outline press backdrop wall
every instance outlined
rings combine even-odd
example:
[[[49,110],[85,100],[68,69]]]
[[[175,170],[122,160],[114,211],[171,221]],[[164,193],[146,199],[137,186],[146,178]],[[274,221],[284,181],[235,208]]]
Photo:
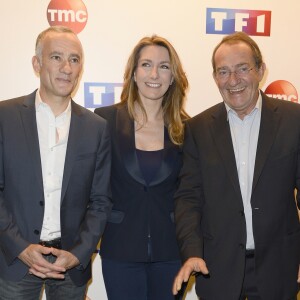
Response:
[[[185,0],[155,0],[149,1],[127,0],[26,0],[2,1],[0,12],[1,43],[0,48],[1,59],[0,78],[1,89],[0,100],[31,93],[39,85],[39,80],[33,72],[31,64],[36,36],[49,25],[64,24],[76,30],[85,50],[85,63],[84,72],[74,98],[76,102],[88,108],[93,109],[98,106],[111,104],[118,102],[121,89],[124,67],[130,52],[139,39],[147,35],[157,34],[167,38],[175,47],[181,59],[190,84],[186,105],[186,109],[192,116],[217,103],[222,100],[212,78],[211,55],[214,47],[224,35],[236,31],[247,31],[260,45],[267,67],[266,75],[261,85],[262,90],[286,101],[299,102],[300,78],[299,74],[300,66],[299,60],[300,32],[299,18],[300,4],[297,0],[280,1],[276,0],[245,0],[241,1],[223,0]],[[107,299],[101,273],[101,262],[99,255],[95,254],[93,266],[93,280],[89,286],[88,297],[93,300],[100,299]],[[192,284],[186,299],[191,300],[197,299]]]

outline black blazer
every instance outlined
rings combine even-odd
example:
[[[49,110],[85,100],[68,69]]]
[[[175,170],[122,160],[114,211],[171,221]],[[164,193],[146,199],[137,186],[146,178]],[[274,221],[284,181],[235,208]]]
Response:
[[[174,201],[173,196],[177,187],[178,175],[181,165],[181,149],[170,141],[166,129],[164,142],[163,161],[155,178],[147,186],[142,175],[137,158],[135,148],[134,122],[129,116],[126,105],[122,104],[95,109],[95,113],[101,116],[107,120],[110,128],[112,139],[112,167],[111,182],[113,205],[113,209],[101,242],[100,253],[103,258],[134,262],[159,261],[175,260],[179,259],[179,253],[175,235],[174,216]],[[148,234],[151,236],[152,255],[148,257]]]
[[[239,299],[243,280],[245,263],[246,224],[235,159],[226,109],[224,103],[220,103],[200,114],[187,122],[184,149],[184,162],[181,174],[181,184],[176,196],[176,207],[175,214],[178,237],[181,253],[184,259],[195,256],[202,257],[206,262],[211,275],[195,277],[197,294],[205,299],[224,300]],[[285,101],[272,99],[262,93],[262,111],[253,182],[251,202],[253,217],[253,230],[255,245],[255,259],[258,290],[263,300],[277,300],[290,299],[298,293],[297,276],[300,259],[300,228],[294,193],[295,187],[299,192],[300,184],[300,105]]]
[[[19,281],[28,271],[28,267],[16,257],[30,244],[39,242],[44,213],[44,197],[42,173],[35,109],[35,98],[36,92],[27,96],[0,102],[0,276],[6,280]],[[105,226],[111,207],[109,184],[110,166],[110,140],[106,121],[72,101],[71,106],[71,119],[65,161],[61,195],[61,230],[62,248],[71,252],[78,258],[83,268],[74,268],[68,271],[75,284],[82,285],[91,278],[91,258]]]

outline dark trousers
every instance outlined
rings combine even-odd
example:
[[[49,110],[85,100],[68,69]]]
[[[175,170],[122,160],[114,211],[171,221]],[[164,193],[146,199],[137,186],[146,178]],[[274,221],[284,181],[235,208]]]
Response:
[[[261,300],[261,298],[259,295],[257,287],[257,282],[255,274],[255,261],[254,252],[249,252],[246,256],[245,274],[242,291],[241,295],[239,300],[246,300],[244,299],[251,300]],[[293,297],[295,298],[287,299],[288,300],[297,300],[297,296]]]
[[[107,294],[108,300],[173,300],[181,299],[181,296],[176,297],[172,295],[172,287],[174,279],[181,266],[181,261],[153,262],[146,263],[132,262],[134,263],[102,259],[102,266],[103,276]]]
[[[42,279],[28,273],[21,281],[17,282],[10,281],[4,280],[0,278],[0,300],[39,300],[44,286],[47,300],[81,300],[85,299],[86,289],[86,285],[78,287],[73,283],[67,272],[64,280],[56,279]],[[50,255],[46,257],[49,262],[54,262],[56,258]]]

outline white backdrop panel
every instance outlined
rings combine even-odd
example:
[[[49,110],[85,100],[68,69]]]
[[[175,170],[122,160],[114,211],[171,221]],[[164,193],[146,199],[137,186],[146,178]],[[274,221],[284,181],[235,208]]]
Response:
[[[174,0],[153,0],[149,2],[134,0],[119,0],[103,1],[83,0],[88,12],[88,20],[85,28],[79,35],[85,50],[85,69],[78,90],[73,99],[80,104],[85,105],[84,83],[90,82],[99,83],[122,83],[124,67],[130,52],[139,39],[146,35],[157,34],[167,38],[174,46],[180,56],[189,80],[190,85],[186,107],[188,111],[192,116],[222,100],[212,78],[211,57],[214,46],[219,42],[223,35],[217,34],[206,34],[206,8],[244,9],[249,10],[266,10],[272,12],[270,37],[262,36],[253,37],[261,48],[267,67],[267,73],[261,85],[263,90],[271,83],[277,80],[285,80],[293,84],[297,91],[300,87],[299,64],[298,54],[300,43],[300,34],[299,17],[300,2],[293,0],[280,1],[268,0],[263,1],[255,0],[234,1],[230,0],[190,0],[186,1]],[[0,72],[1,91],[0,100],[28,94],[38,87],[38,78],[34,75],[31,65],[31,58],[34,53],[35,39],[39,32],[49,26],[47,19],[47,8],[50,0],[19,0],[2,3],[0,13],[1,39],[0,51],[2,59],[2,66]],[[99,299],[103,300],[107,299],[101,273],[101,262],[98,255],[94,259],[93,270],[94,278],[88,290],[88,297],[93,300]],[[196,300],[193,286],[187,295],[186,300]],[[117,103],[120,89],[117,89],[115,95]]]

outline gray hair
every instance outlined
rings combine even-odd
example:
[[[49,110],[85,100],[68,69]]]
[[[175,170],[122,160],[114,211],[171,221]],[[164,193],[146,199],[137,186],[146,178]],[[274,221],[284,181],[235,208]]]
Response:
[[[35,54],[42,62],[43,39],[44,40],[48,33],[52,32],[61,33],[69,33],[74,35],[77,36],[70,28],[63,26],[52,26],[43,31],[39,34],[36,40],[35,49]]]

